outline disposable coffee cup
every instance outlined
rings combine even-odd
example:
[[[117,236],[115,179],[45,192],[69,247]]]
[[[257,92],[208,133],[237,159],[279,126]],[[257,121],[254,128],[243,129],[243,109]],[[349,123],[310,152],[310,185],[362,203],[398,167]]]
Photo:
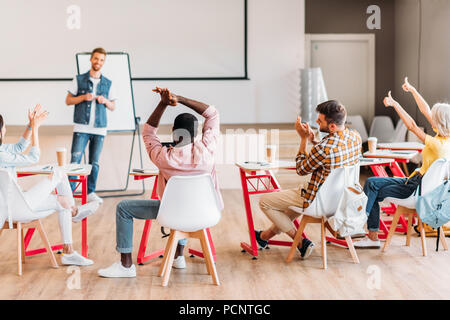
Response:
[[[59,148],[56,150],[58,166],[66,166],[67,164],[67,149],[65,148]]]
[[[267,145],[266,148],[266,154],[267,162],[271,163],[276,161],[276,154],[277,146],[275,145]]]
[[[368,139],[368,143],[369,153],[375,153],[377,148],[377,138],[375,137],[369,137]]]

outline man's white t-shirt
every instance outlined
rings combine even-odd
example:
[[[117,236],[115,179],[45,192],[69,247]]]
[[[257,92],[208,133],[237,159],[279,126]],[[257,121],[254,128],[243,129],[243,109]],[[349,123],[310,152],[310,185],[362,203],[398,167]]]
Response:
[[[103,128],[98,128],[94,127],[95,121],[95,116],[97,100],[93,99],[91,102],[91,111],[89,124],[79,124],[75,123],[73,131],[75,132],[91,134],[98,135],[106,136],[107,132],[107,127]],[[68,91],[74,96],[76,96],[78,91],[78,84],[75,76]],[[89,77],[93,84],[94,92],[93,91],[94,96],[97,96],[97,86],[100,82],[100,78],[95,78]],[[115,95],[115,91],[113,83],[112,83],[109,91],[109,95],[108,100],[113,101],[117,99]]]

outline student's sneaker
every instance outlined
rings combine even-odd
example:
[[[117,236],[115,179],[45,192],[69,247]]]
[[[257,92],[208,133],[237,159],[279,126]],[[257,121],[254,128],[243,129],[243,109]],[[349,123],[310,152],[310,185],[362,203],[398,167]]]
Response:
[[[186,264],[185,257],[182,255],[181,255],[174,259],[173,264],[173,268],[179,269],[183,269],[186,268]]]
[[[89,202],[93,202],[97,201],[98,202],[101,204],[103,203],[103,199],[97,195],[96,196],[95,192],[91,192],[91,193],[87,195],[87,201]]]
[[[379,238],[375,241],[371,240],[371,239],[367,237],[362,240],[354,242],[354,246],[355,248],[366,249],[378,249],[381,247]]]
[[[76,216],[72,217],[72,221],[75,222],[79,222],[96,212],[99,207],[100,203],[98,201],[94,201],[92,202],[88,202],[88,203],[84,205],[78,206],[78,212]]]
[[[136,277],[136,268],[134,264],[131,265],[131,267],[127,268],[123,266],[122,265],[120,261],[113,264],[109,267],[104,269],[99,269],[98,271],[98,275],[102,277],[109,278],[129,278]]]
[[[74,251],[72,254],[66,254],[64,253],[61,258],[61,262],[64,266],[65,265],[88,266],[94,263],[92,260],[86,258]]]
[[[301,255],[301,258],[304,259],[308,258],[311,254],[315,246],[313,242],[308,239],[304,238],[302,241],[302,245],[300,249],[298,246],[298,249]]]
[[[267,247],[268,243],[268,241],[264,240],[263,241],[260,237],[260,235],[262,231],[259,231],[255,230],[255,234],[256,240],[258,244],[259,248],[263,249]]]

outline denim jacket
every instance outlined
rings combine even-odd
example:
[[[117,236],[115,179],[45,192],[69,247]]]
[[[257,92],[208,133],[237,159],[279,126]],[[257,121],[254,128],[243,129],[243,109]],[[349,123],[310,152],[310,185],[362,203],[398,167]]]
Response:
[[[74,123],[81,124],[89,124],[90,120],[91,109],[92,101],[84,101],[76,105],[75,104],[74,115]],[[77,96],[83,95],[89,93],[94,93],[93,83],[90,79],[90,74],[88,71],[87,73],[76,76],[78,88]],[[106,106],[97,102],[96,105],[95,116],[95,120],[94,127],[99,128],[103,128],[107,127]],[[102,96],[108,99],[110,87],[112,82],[107,78],[101,75],[101,79],[97,87],[97,96]]]

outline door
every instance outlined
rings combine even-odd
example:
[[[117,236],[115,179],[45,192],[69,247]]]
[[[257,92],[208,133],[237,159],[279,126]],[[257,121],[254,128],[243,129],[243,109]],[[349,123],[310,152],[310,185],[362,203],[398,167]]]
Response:
[[[375,34],[306,34],[306,67],[320,67],[322,71],[328,98],[340,101],[347,109],[348,115],[362,115],[367,129],[368,128],[374,116],[375,96]]]

